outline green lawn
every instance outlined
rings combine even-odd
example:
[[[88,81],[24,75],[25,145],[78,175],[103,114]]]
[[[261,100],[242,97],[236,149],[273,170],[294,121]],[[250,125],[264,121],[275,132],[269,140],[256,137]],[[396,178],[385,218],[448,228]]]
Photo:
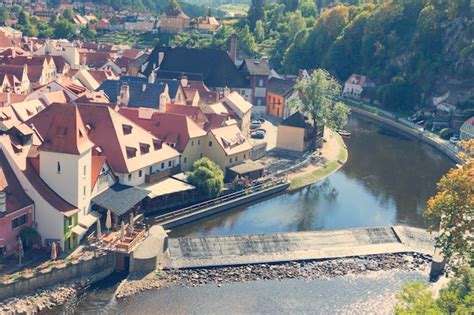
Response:
[[[235,13],[243,15],[247,15],[247,12],[249,8],[249,5],[245,4],[226,4],[218,7],[218,9],[222,10],[230,14],[230,13],[235,14]]]

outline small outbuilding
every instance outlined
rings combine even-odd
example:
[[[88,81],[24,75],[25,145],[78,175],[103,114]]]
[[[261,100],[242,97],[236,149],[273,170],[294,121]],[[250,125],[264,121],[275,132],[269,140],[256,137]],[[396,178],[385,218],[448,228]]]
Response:
[[[304,152],[320,146],[322,142],[322,127],[316,134],[314,131],[314,127],[310,121],[300,112],[298,111],[293,114],[281,122],[282,123],[278,126],[277,133],[276,148],[282,150],[298,152]]]
[[[236,176],[242,177],[246,177],[251,180],[255,180],[262,177],[265,169],[265,165],[256,161],[246,160],[239,164],[229,167],[228,168],[226,174],[225,182],[230,182],[234,180]]]

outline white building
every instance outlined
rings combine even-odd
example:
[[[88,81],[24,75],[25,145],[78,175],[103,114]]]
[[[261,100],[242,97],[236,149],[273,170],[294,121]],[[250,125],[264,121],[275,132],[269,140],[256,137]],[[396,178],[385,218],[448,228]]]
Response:
[[[471,118],[464,122],[460,129],[460,139],[463,140],[467,140],[474,139],[474,117],[471,117]]]
[[[364,90],[364,89],[373,88],[375,87],[375,83],[365,76],[357,74],[352,74],[346,81],[344,85],[343,92],[343,96],[348,97],[360,98]]]

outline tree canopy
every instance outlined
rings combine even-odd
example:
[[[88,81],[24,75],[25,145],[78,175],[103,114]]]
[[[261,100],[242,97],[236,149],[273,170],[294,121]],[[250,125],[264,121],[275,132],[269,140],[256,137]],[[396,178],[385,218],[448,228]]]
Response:
[[[204,157],[194,162],[192,169],[188,174],[188,179],[192,185],[196,187],[198,191],[204,194],[210,198],[215,197],[221,192],[224,186],[224,174],[219,166],[209,159]]]
[[[436,238],[436,247],[440,248],[447,262],[456,264],[469,263],[474,262],[474,241],[471,234],[474,230],[474,139],[464,143],[465,153],[460,154],[464,163],[458,168],[453,168],[446,175],[442,177],[438,184],[438,191],[436,195],[429,199],[425,215],[431,222],[430,230],[437,230],[439,226],[439,234]]]
[[[350,111],[348,107],[342,103],[335,100],[340,95],[341,87],[339,83],[325,70],[321,69],[316,69],[308,80],[302,80],[295,86],[299,91],[299,100],[292,106],[298,106],[300,110],[311,116],[315,125],[326,126],[334,130],[342,129],[346,125],[348,117]]]

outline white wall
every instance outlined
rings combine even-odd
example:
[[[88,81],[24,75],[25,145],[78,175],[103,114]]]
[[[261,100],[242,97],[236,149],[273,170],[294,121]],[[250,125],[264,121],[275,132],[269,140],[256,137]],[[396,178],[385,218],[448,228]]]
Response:
[[[179,155],[178,157],[166,160],[164,160],[154,164],[133,172],[129,173],[116,173],[120,183],[124,185],[133,186],[137,186],[145,183],[145,175],[150,175],[150,166],[152,167],[151,173],[166,170],[175,166],[179,165]],[[171,167],[169,163],[169,162],[171,162]],[[129,179],[129,175],[132,177]],[[141,177],[140,175],[141,170]],[[163,163],[163,168],[162,166]]]
[[[40,154],[40,176],[48,185],[53,190],[65,200],[80,209],[79,217],[87,214],[90,206],[91,190],[91,150],[89,149],[81,155],[76,155],[42,151]],[[58,162],[60,165],[60,172],[58,172]]]

